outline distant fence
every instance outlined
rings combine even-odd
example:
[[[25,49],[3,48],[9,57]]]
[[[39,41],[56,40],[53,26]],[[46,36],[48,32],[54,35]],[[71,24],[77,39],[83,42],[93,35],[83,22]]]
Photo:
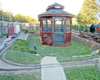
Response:
[[[9,28],[10,26],[15,24],[15,22],[12,22],[0,21],[0,35],[3,34],[8,34],[9,32]],[[25,27],[31,29],[32,27],[36,27],[36,24],[32,23],[19,23],[20,27]],[[37,25],[38,27],[38,24]]]

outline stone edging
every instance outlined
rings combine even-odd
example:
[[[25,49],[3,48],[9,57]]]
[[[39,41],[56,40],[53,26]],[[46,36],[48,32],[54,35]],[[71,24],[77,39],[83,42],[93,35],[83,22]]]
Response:
[[[72,40],[76,42],[80,43],[86,46],[96,50],[100,49],[100,43],[95,42],[82,38],[79,37],[75,35],[72,35]]]

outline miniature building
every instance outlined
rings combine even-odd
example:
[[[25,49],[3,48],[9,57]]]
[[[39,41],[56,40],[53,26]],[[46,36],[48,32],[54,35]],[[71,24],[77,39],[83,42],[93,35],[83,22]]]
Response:
[[[9,31],[9,35],[12,36],[14,35],[14,26],[10,26]]]
[[[61,5],[57,3],[55,3],[49,6],[48,7],[46,11],[47,12],[41,13],[43,14],[38,15],[40,22],[40,30],[41,44],[45,45],[54,46],[61,47],[70,46],[71,44],[71,36],[72,30],[71,32],[72,28],[72,18],[75,17],[75,16],[69,13],[64,11],[63,8],[64,10],[64,6]]]

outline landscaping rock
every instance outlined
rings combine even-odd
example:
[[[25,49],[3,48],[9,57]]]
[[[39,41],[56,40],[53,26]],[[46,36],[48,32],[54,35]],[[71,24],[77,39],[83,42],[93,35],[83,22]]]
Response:
[[[91,56],[98,56],[98,54],[99,50],[95,50],[97,51],[93,51],[91,54]]]
[[[39,56],[39,54],[34,54],[37,56]]]

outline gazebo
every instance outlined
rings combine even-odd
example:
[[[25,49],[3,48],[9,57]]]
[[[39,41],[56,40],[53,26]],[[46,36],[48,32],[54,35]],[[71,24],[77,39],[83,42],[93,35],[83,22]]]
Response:
[[[76,16],[74,15],[69,13],[63,10],[64,8],[65,7],[57,3],[55,3],[49,6],[48,7],[46,10],[47,11],[43,13],[38,15],[40,22],[40,32],[41,44],[46,45],[60,47],[64,47],[69,46],[71,45],[71,41],[72,25],[72,18]]]

